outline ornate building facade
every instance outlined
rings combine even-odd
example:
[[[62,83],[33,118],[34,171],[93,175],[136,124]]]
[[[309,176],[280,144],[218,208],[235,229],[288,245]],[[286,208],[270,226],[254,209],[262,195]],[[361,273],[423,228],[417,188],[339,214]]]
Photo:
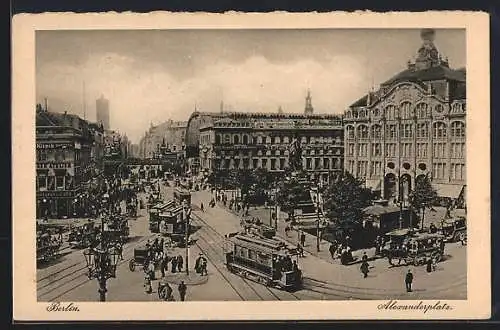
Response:
[[[157,158],[161,153],[161,147],[164,142],[169,150],[176,153],[183,153],[185,146],[185,136],[187,123],[183,121],[177,121],[169,120],[161,124],[154,126],[151,124],[150,128],[141,139],[139,143],[139,155],[141,158],[148,159]]]
[[[407,68],[382,84],[378,90],[369,93],[350,106],[344,117],[345,141],[345,169],[359,178],[365,179],[367,185],[376,191],[380,191],[381,197],[392,200],[406,200],[416,181],[428,175],[440,197],[458,198],[466,184],[466,69],[451,69],[447,59],[442,58],[434,44],[435,30],[425,29],[420,32],[423,42],[414,62],[409,62]]]
[[[85,208],[87,189],[93,178],[101,173],[102,169],[103,143],[103,128],[101,124],[92,124],[72,114],[50,112],[39,104],[36,110],[36,217],[56,218],[80,216],[85,213]]]
[[[205,175],[216,172],[237,169],[251,169],[264,168],[271,172],[281,172],[290,167],[290,149],[292,142],[296,139],[300,142],[302,153],[302,168],[309,173],[310,178],[315,181],[328,182],[332,173],[342,170],[344,150],[342,120],[341,116],[333,115],[318,115],[312,114],[312,108],[306,107],[305,114],[287,113],[246,113],[230,112],[214,113],[194,112],[188,122],[187,137],[187,147],[189,159],[198,159],[199,169]],[[306,105],[310,105],[310,94]],[[191,170],[196,173],[196,168]]]

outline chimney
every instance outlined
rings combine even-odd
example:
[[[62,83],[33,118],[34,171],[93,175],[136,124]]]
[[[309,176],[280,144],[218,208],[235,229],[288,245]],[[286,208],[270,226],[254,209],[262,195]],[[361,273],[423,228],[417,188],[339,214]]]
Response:
[[[45,107],[45,111],[48,112],[48,99],[46,98],[44,98]]]

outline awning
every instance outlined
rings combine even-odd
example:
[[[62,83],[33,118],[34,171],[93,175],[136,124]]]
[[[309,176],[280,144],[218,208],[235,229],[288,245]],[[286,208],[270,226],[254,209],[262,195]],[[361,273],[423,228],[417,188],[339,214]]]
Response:
[[[378,179],[380,180],[366,180],[366,187],[371,189],[373,191],[380,191],[381,189],[382,180]]]
[[[433,186],[436,190],[438,196],[441,197],[458,198],[460,194],[463,187],[463,185],[447,184],[433,184]]]

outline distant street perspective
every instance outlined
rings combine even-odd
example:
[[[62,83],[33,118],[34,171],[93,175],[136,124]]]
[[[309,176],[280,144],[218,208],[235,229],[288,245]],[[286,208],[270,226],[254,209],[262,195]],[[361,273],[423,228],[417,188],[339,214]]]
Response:
[[[121,122],[125,116],[113,104],[120,101],[113,89],[109,100],[101,92],[95,99],[95,120],[87,119],[87,99],[93,84],[88,75],[73,92],[83,99],[78,115],[56,99],[52,104],[50,88],[38,93],[39,101],[36,107],[36,213],[37,299],[44,302],[123,301],[254,301],[467,299],[466,76],[465,68],[457,67],[436,47],[445,30],[423,29],[392,37],[409,43],[412,58],[395,66],[399,70],[381,78],[378,87],[373,83],[342,109],[319,111],[313,104],[313,88],[305,81],[298,111],[285,111],[281,105],[267,111],[236,111],[223,102],[222,92],[202,91],[198,97],[215,94],[220,104],[206,108],[195,99],[189,112],[184,111],[175,122],[166,111],[160,124],[149,123],[142,135],[114,128],[112,109]],[[246,35],[219,38],[247,40],[271,47],[260,32],[255,32],[255,40]],[[127,120],[127,127],[136,126],[149,112],[139,110]],[[384,59],[373,56],[369,60],[371,73],[386,65]],[[251,100],[257,109],[274,89]],[[104,45],[123,52],[124,47],[105,37]],[[442,41],[444,51],[454,53],[453,43]],[[353,45],[351,57],[368,56]],[[155,90],[159,100],[174,87]],[[334,98],[341,92],[333,90],[320,98]],[[178,61],[191,69],[191,56]],[[122,58],[119,73],[131,64]],[[196,50],[198,46],[186,35],[186,43]],[[270,56],[257,45],[252,51]],[[61,40],[46,34],[43,40]],[[374,45],[370,38],[359,41]],[[159,43],[151,42],[151,53]],[[147,56],[134,50],[134,56]]]

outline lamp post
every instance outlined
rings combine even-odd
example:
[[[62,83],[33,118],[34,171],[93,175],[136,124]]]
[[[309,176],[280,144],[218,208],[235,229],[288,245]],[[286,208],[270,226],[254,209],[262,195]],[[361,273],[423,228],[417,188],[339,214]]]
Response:
[[[189,237],[190,221],[191,210],[186,200],[183,200],[184,211],[185,221],[185,253],[186,271],[186,275],[189,275]]]
[[[115,247],[110,245],[104,234],[104,217],[101,217],[101,230],[100,241],[97,247],[90,247],[83,252],[86,262],[88,270],[88,279],[97,279],[99,284],[99,293],[100,301],[102,302],[106,301],[106,294],[107,290],[106,286],[108,278],[116,278],[116,270],[119,254]]]
[[[316,224],[316,235],[317,239],[316,240],[316,244],[317,252],[320,252],[320,217],[319,198],[319,184],[318,182],[316,189],[316,194],[315,198],[316,206],[316,213],[317,217]]]

